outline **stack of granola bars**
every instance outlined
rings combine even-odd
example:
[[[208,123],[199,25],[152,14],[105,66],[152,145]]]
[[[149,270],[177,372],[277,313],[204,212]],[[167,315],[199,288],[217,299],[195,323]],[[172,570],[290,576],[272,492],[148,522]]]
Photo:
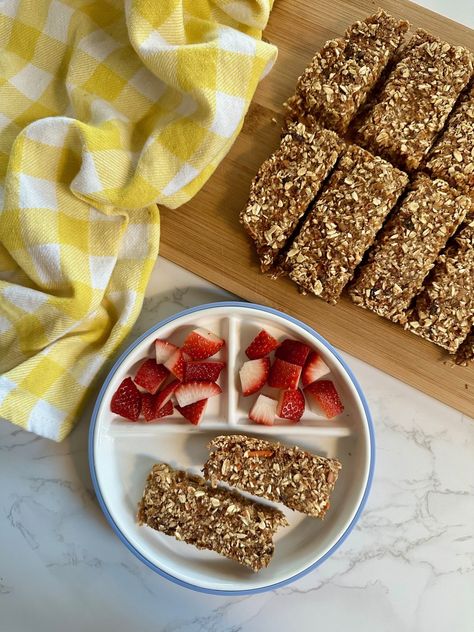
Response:
[[[349,27],[343,37],[327,42],[298,80],[295,93],[287,102],[281,146],[262,166],[252,182],[248,204],[241,214],[241,222],[255,243],[263,271],[273,275],[286,274],[305,292],[310,292],[331,303],[336,303],[345,288],[355,304],[372,311],[457,354],[457,362],[465,364],[474,356],[474,54],[465,48],[446,43],[420,29],[405,42],[409,24],[381,11]]]

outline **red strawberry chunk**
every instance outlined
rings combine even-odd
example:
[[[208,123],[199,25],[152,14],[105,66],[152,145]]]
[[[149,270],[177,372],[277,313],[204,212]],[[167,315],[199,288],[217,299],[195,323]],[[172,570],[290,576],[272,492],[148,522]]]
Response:
[[[303,393],[299,388],[295,390],[285,390],[281,391],[277,406],[276,412],[278,417],[295,422],[298,422],[301,418],[305,409],[305,401]]]
[[[267,355],[277,348],[279,344],[278,341],[265,330],[261,330],[247,348],[245,352],[248,358],[252,360],[261,358]]]
[[[166,378],[169,373],[168,369],[162,364],[157,364],[154,359],[151,358],[144,361],[139,368],[134,379],[135,383],[145,389],[148,393],[155,394]]]
[[[302,372],[302,383],[304,387],[328,374],[330,370],[321,357],[316,351],[312,351],[309,355]]]
[[[156,405],[158,397],[147,393],[142,393],[142,413],[144,417],[147,422],[153,421],[170,415],[173,413],[173,405],[171,401],[167,401],[165,405],[160,408],[159,409]]]
[[[163,407],[158,410],[158,414],[157,419],[160,418],[171,415],[173,413],[174,409],[173,403],[169,400]]]
[[[147,421],[153,420],[155,417],[155,405],[156,397],[148,393],[142,393],[142,408],[141,412],[144,417]]]
[[[176,398],[180,407],[185,407],[198,401],[204,399],[220,394],[222,390],[217,384],[208,382],[195,381],[193,382],[183,383],[178,386],[175,392]]]
[[[150,395],[150,393],[142,393],[142,414],[148,422],[150,419],[154,419],[155,409],[155,401],[156,397],[154,395]]]
[[[182,352],[188,355],[191,359],[196,360],[205,359],[214,355],[225,345],[224,341],[210,331],[201,328],[197,328],[188,335],[182,347]]]
[[[156,360],[157,364],[164,364],[178,348],[174,345],[165,340],[161,339],[155,339],[155,348]]]
[[[184,363],[184,375],[183,382],[198,381],[203,381],[216,382],[225,364],[224,362],[216,361],[189,361]]]
[[[124,379],[112,397],[110,408],[112,412],[131,421],[137,421],[141,412],[142,400],[141,394],[131,378],[129,377]]]
[[[290,363],[302,366],[304,365],[308,355],[311,350],[308,346],[298,341],[290,339],[285,339],[278,348],[275,354],[275,357]]]
[[[270,370],[268,381],[268,385],[271,387],[287,389],[297,389],[302,368],[301,366],[290,363],[279,358],[276,358]]]
[[[207,404],[208,399],[204,399],[198,401],[194,403],[183,407],[177,406],[177,409],[182,416],[189,421],[194,425],[198,425],[202,418]]]
[[[252,407],[249,413],[249,418],[254,422],[265,425],[273,425],[276,413],[277,401],[264,395],[259,395]]]
[[[343,412],[344,408],[333,382],[329,380],[319,380],[308,385],[304,390],[311,404],[313,404],[316,412],[322,411],[329,420]]]
[[[265,385],[269,374],[270,366],[270,362],[269,358],[265,357],[244,362],[239,372],[243,396],[248,396],[255,393]]]
[[[156,397],[157,399],[156,404],[156,408],[160,409],[165,406],[170,399],[181,382],[178,380],[174,380],[164,388],[161,392],[157,393]]]
[[[164,365],[177,379],[181,381],[184,375],[184,360],[182,351],[178,348],[169,358]]]

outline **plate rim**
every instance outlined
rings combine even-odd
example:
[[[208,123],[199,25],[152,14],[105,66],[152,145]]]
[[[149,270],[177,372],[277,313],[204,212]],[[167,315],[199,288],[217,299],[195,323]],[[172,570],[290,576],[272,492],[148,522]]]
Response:
[[[285,586],[307,575],[326,561],[345,541],[356,525],[366,504],[372,485],[375,467],[375,432],[372,418],[366,397],[352,371],[340,354],[328,341],[309,325],[277,309],[264,305],[242,301],[217,301],[185,309],[156,323],[132,342],[119,356],[109,371],[97,396],[90,422],[88,441],[88,456],[90,472],[95,494],[100,507],[116,536],[139,560],[156,573],[175,584],[201,593],[225,596],[234,596],[256,594],[271,591]],[[333,354],[343,367],[357,392],[361,401],[368,427],[369,443],[369,468],[366,485],[361,500],[352,520],[338,539],[324,555],[306,568],[290,577],[275,583],[248,589],[225,590],[202,587],[183,580],[162,569],[139,552],[128,539],[115,522],[108,509],[100,488],[95,468],[94,440],[98,413],[104,395],[109,383],[123,362],[136,346],[156,330],[183,316],[218,307],[232,307],[253,309],[281,317],[302,328],[314,337]]]

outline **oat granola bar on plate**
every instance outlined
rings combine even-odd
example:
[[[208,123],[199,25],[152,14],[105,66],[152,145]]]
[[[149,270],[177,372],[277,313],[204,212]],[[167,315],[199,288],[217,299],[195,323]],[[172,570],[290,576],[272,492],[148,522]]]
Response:
[[[147,480],[137,517],[139,524],[143,524],[200,548],[214,551],[247,567],[254,571],[258,571],[268,566],[274,551],[273,535],[279,526],[285,526],[287,522],[281,511],[253,501],[227,489],[209,486],[202,477],[188,474],[181,470],[176,470],[167,464],[159,463],[153,466]]]
[[[312,454],[295,446],[285,446],[280,443],[242,435],[222,435],[212,440],[209,445],[210,455],[203,468],[205,478],[215,486],[221,481],[250,494],[283,504],[289,508],[311,516],[323,518],[329,508],[329,499],[338,478],[341,465],[338,460]]]

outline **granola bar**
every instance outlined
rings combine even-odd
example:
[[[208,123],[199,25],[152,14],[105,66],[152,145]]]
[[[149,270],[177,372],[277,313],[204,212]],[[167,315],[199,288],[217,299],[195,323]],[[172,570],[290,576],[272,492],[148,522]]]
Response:
[[[463,342],[458,349],[456,353],[455,360],[455,364],[462,366],[467,366],[474,361],[474,326],[473,326],[470,333]]]
[[[381,10],[376,14],[357,22],[347,29],[344,38],[329,40],[315,56],[298,81],[295,95],[287,101],[287,120],[294,120],[306,122],[316,122],[343,134],[379,78],[393,53],[400,44],[409,26],[408,22],[396,19]]]
[[[331,303],[336,303],[344,287],[352,277],[365,252],[372,243],[385,218],[408,183],[408,176],[380,158],[376,157],[356,146],[350,146],[339,162],[320,198],[307,217],[298,235],[288,251],[282,267],[289,272],[290,278],[303,288]]]
[[[415,170],[429,151],[437,133],[441,130],[459,95],[470,79],[473,69],[473,56],[467,49],[443,42],[422,31],[417,31],[414,43],[407,46],[405,53],[389,75],[376,103],[367,113],[356,134],[358,142],[373,152],[382,156],[404,169]]]
[[[342,144],[335,133],[321,129],[309,132],[302,123],[293,126],[283,138],[279,149],[267,160],[263,163],[251,184],[249,200],[245,208],[241,213],[240,220],[248,234],[255,241],[263,272],[269,270],[279,252],[283,247],[321,187],[324,180],[335,163],[342,148]]]
[[[341,466],[337,460],[311,454],[296,446],[291,447],[257,438],[239,435],[218,436],[209,443],[211,453],[204,467],[204,475],[214,485],[220,480],[249,493],[283,504],[292,509],[312,516],[323,518],[329,506],[329,497],[334,488]]]
[[[461,195],[442,180],[431,180],[425,176],[419,175],[413,183],[398,212],[391,217],[378,236],[366,262],[361,268],[355,281],[349,289],[349,293],[354,303],[377,313],[396,322],[403,322],[405,318],[405,311],[422,286],[424,279],[434,264],[439,253],[448,239],[455,231],[470,209],[470,201],[468,197]]]
[[[405,41],[398,49],[394,55],[392,61],[396,64],[405,58],[413,49],[422,44],[426,43],[430,43],[437,42],[438,38],[434,35],[428,32],[423,29],[416,29],[416,31],[411,35],[410,39]]]
[[[137,519],[140,525],[145,525],[193,545],[200,549],[212,550],[256,571],[268,566],[274,550],[273,535],[279,527],[287,525],[286,519],[280,511],[245,498],[239,494],[223,488],[212,489],[202,477],[192,475],[180,470],[176,470],[164,463],[156,463],[150,472],[139,508]]]
[[[429,173],[436,177],[443,178],[453,186],[457,187],[467,193],[472,193],[474,186],[474,83],[462,98],[450,119],[446,129],[439,140],[434,146],[429,155],[426,167]]]
[[[464,227],[455,238],[453,242],[439,258],[427,285],[416,299],[414,306],[409,312],[407,318],[406,329],[429,340],[451,352],[455,352],[468,335],[474,323],[474,224]]]

